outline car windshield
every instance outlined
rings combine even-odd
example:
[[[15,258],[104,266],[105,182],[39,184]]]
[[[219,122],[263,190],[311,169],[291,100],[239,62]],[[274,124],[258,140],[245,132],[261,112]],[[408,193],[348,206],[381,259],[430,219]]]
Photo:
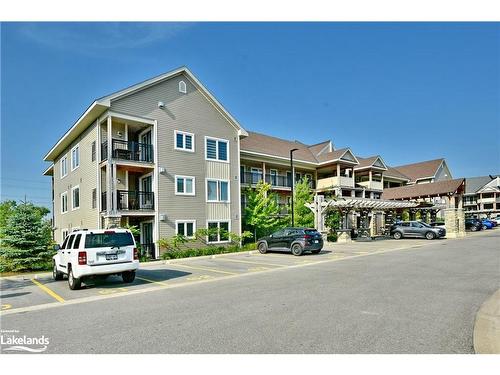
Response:
[[[306,229],[305,232],[305,234],[310,235],[317,235],[318,233],[318,231],[314,229]]]
[[[112,232],[107,233],[102,233],[98,234],[90,233],[86,235],[85,242],[85,248],[113,247],[133,246],[134,242],[131,233],[127,232],[117,232],[119,233]]]

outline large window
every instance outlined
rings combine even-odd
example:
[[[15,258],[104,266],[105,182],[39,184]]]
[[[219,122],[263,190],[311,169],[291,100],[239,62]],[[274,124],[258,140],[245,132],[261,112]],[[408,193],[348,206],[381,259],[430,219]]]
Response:
[[[229,181],[225,180],[213,180],[207,179],[207,202],[229,202]]]
[[[180,131],[176,130],[175,133],[175,149],[180,150],[192,152],[194,152],[194,134]]]
[[[98,208],[97,207],[97,193],[96,189],[93,189],[92,192],[92,209]]]
[[[189,176],[175,176],[175,194],[178,195],[195,195],[195,177]]]
[[[80,208],[80,190],[79,186],[76,186],[72,188],[72,210],[75,210]]]
[[[79,145],[77,145],[71,149],[71,170],[74,170],[79,167],[80,163],[80,154]]]
[[[178,234],[184,236],[188,238],[194,238],[194,234],[196,230],[196,221],[194,220],[179,220],[177,221],[176,222],[176,234]]]
[[[65,192],[61,194],[61,213],[66,213],[68,210],[68,196],[67,192]]]
[[[230,230],[228,221],[213,221],[208,223],[208,242],[227,242],[229,239],[229,230]]]
[[[66,176],[68,172],[67,157],[67,155],[66,155],[60,160],[61,178],[62,178]]]
[[[228,149],[228,141],[226,140],[219,139],[206,137],[206,159],[209,160],[223,161],[226,162],[229,160]]]

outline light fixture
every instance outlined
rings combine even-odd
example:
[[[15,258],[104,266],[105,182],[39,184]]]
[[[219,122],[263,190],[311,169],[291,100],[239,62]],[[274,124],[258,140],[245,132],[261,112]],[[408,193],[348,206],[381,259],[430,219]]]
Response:
[[[165,106],[164,102],[160,101],[158,103],[158,107],[160,108],[164,108]]]

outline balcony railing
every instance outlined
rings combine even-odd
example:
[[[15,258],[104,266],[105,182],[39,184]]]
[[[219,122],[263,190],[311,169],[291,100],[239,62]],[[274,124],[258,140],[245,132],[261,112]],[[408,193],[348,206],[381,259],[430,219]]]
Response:
[[[153,146],[150,144],[142,143],[131,141],[125,141],[113,139],[112,142],[112,157],[116,159],[151,163],[154,161],[153,156]],[[101,144],[101,161],[106,160],[108,155],[108,142],[106,141]]]
[[[265,174],[265,182],[269,183],[274,187],[284,187],[291,188],[292,183],[291,178],[292,177],[279,175],[269,174]],[[254,185],[263,179],[263,173],[255,172],[244,172],[241,176],[241,183],[244,184]],[[316,184],[315,185],[315,181],[309,181],[310,188],[314,189]]]
[[[150,259],[155,259],[155,245],[154,243],[150,243],[144,244],[141,243],[140,245],[141,251],[141,255],[148,257]]]
[[[123,190],[118,190],[116,194],[117,194],[117,210],[121,211],[126,210],[131,211],[154,210],[154,192],[129,191]],[[102,211],[105,211],[107,208],[107,197],[106,192],[103,192],[101,197]]]

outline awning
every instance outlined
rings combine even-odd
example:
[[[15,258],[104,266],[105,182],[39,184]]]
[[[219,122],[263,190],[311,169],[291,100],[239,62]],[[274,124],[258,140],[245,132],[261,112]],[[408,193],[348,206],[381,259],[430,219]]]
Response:
[[[342,198],[340,197],[335,200],[331,200],[327,202],[329,208],[344,209],[359,209],[382,210],[389,210],[401,208],[413,208],[419,205],[417,202],[403,201],[386,200],[380,199],[358,198],[352,197],[346,198]]]

